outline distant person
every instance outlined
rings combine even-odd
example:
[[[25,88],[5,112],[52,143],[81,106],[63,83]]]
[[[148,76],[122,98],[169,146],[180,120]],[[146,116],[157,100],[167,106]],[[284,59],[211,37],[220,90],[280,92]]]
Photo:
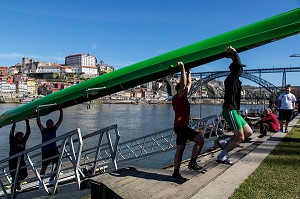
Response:
[[[188,165],[188,168],[194,170],[201,170],[202,168],[197,164],[196,160],[204,144],[204,140],[202,136],[189,127],[190,105],[187,99],[187,94],[189,93],[191,86],[191,76],[189,68],[186,70],[182,62],[178,62],[178,66],[181,71],[181,78],[180,82],[175,87],[177,94],[173,97],[172,102],[173,109],[175,113],[174,126],[174,130],[177,136],[176,141],[176,153],[174,159],[174,171],[171,179],[180,181],[185,182],[187,179],[181,176],[179,172],[180,167],[184,150],[188,139],[195,142],[192,152],[191,159]]]
[[[272,111],[270,108],[266,108],[268,109],[264,110],[263,116],[261,120],[257,121],[254,126],[255,126],[259,127],[260,131],[260,137],[267,135],[267,131],[274,132],[275,132],[279,131],[280,127],[279,128],[279,123],[277,117]]]
[[[279,102],[280,102],[279,111],[279,116],[280,128],[279,132],[283,132],[283,124],[285,120],[285,133],[288,133],[288,129],[287,128],[289,123],[292,119],[292,115],[295,108],[296,108],[295,103],[297,101],[295,96],[291,93],[291,85],[289,84],[288,83],[285,87],[285,92],[281,94],[278,98]]]
[[[52,139],[56,138],[56,132],[62,122],[63,118],[63,111],[64,110],[60,109],[60,115],[58,121],[54,126],[54,124],[53,120],[49,119],[46,122],[46,127],[45,129],[41,123],[39,111],[37,108],[37,123],[42,135],[42,143],[43,143]],[[49,164],[52,163],[53,167],[55,164],[55,169],[53,170],[56,170],[58,161],[58,157],[55,157],[51,159],[47,160],[44,160],[55,156],[57,156],[59,153],[56,143],[57,142],[54,142],[42,147],[42,168],[40,172],[41,177],[43,178],[43,174],[44,175]],[[49,180],[49,185],[54,184],[54,180],[55,174],[56,173],[52,174]],[[42,190],[43,186],[41,183],[39,186],[40,190],[41,188]]]
[[[29,137],[31,132],[30,128],[29,121],[28,119],[25,120],[26,124],[26,130],[25,137],[23,132],[18,132],[14,135],[16,124],[13,120],[13,124],[11,128],[9,140],[10,148],[9,155],[12,156],[20,152],[24,151],[26,147],[26,143]],[[26,163],[24,159],[24,155],[22,155],[20,161],[18,177],[18,181],[24,180],[28,175],[27,168],[20,168],[26,166]],[[16,171],[11,171],[16,169],[17,167],[18,158],[17,157],[9,160],[9,166],[10,174],[12,178],[12,183],[11,190],[13,190],[13,183],[14,185]],[[21,190],[21,187],[19,181],[16,186],[16,190]]]
[[[242,65],[238,54],[233,47],[230,46],[225,49],[227,58],[231,58],[232,62],[229,67],[231,73],[227,77],[224,82],[225,87],[224,102],[222,108],[222,114],[226,121],[230,126],[234,134],[232,138],[227,143],[223,143],[222,151],[217,157],[217,162],[224,164],[234,164],[228,158],[228,153],[239,145],[239,144],[252,135],[252,130],[251,128],[244,119],[239,113],[240,108],[241,92],[242,88],[241,84],[242,84],[239,78],[243,70],[243,65]]]

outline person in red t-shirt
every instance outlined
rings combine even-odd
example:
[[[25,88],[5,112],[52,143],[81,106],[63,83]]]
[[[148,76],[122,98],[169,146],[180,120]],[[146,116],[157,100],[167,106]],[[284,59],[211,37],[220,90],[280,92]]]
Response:
[[[275,132],[279,131],[280,127],[279,126],[279,122],[276,116],[269,107],[264,112],[264,117],[262,119],[255,123],[255,126],[258,126],[260,129],[260,137],[267,135],[267,131]]]
[[[172,175],[172,179],[184,182],[188,180],[181,176],[179,172],[183,154],[187,140],[191,140],[195,142],[192,152],[191,159],[189,163],[188,168],[194,170],[201,170],[202,168],[197,164],[196,160],[203,146],[204,142],[202,135],[194,131],[193,129],[189,128],[190,105],[187,99],[187,94],[189,93],[191,86],[191,77],[190,70],[184,71],[186,70],[182,62],[178,62],[178,66],[181,70],[181,78],[180,83],[177,84],[176,87],[177,94],[173,97],[172,102],[173,109],[175,113],[174,126],[174,130],[177,136],[176,141],[176,153],[174,159],[174,171]]]

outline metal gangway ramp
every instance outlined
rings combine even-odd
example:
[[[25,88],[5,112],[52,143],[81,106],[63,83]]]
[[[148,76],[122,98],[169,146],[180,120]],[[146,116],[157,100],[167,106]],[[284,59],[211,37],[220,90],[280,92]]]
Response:
[[[80,129],[76,129],[58,137],[43,143],[4,159],[0,161],[0,185],[2,190],[1,194],[8,198],[16,198],[16,185],[18,181],[18,174],[20,170],[26,168],[28,172],[28,176],[26,179],[27,184],[23,186],[29,191],[41,184],[44,190],[48,194],[54,194],[57,190],[59,179],[59,175],[62,170],[62,163],[68,159],[68,168],[63,169],[66,171],[71,168],[72,172],[65,173],[64,177],[71,175],[76,179],[79,190],[80,188],[80,175],[81,171],[79,168],[79,164],[82,147],[82,139]],[[58,162],[55,172],[48,168],[48,172],[44,176],[44,181],[39,173],[38,168],[42,166],[41,155],[41,147],[54,142],[58,144],[59,153],[56,157],[58,158]],[[50,190],[47,186],[45,181],[51,174],[55,174],[54,183],[53,187]],[[13,158],[18,158],[18,162],[17,166],[15,170],[9,170],[9,160],[15,159]],[[14,185],[9,177],[9,173],[13,171],[16,172]],[[20,167],[20,161],[22,156],[24,157],[26,162],[26,166]],[[13,184],[13,188],[11,191],[10,188]],[[50,158],[43,160],[46,161],[52,158]],[[76,140],[76,143],[73,141]]]
[[[75,130],[60,136],[47,142],[28,149],[25,151],[0,161],[0,183],[2,190],[1,194],[7,198],[14,198],[18,194],[15,189],[11,194],[9,187],[12,183],[9,177],[8,161],[13,158],[25,155],[26,165],[29,174],[26,180],[28,184],[24,185],[25,190],[21,193],[29,195],[31,191],[35,191],[39,194],[55,194],[58,188],[66,183],[70,183],[77,186],[77,190],[82,189],[82,184],[91,177],[104,173],[118,170],[118,164],[168,151],[176,148],[175,139],[173,128],[170,128],[131,140],[119,143],[120,135],[117,124],[115,124],[86,135],[82,137],[80,129]],[[42,164],[40,151],[41,147],[53,142],[57,142],[60,151],[58,167],[56,171],[51,171],[47,173],[42,181],[39,171]],[[194,120],[190,123],[190,127],[199,129],[204,137],[206,142],[214,140],[218,138],[217,130],[224,128],[219,115],[215,115],[201,119]],[[56,172],[55,182],[53,187],[49,187],[47,181],[48,177]],[[37,191],[39,183],[43,183],[44,190]],[[21,168],[17,167],[17,171]]]

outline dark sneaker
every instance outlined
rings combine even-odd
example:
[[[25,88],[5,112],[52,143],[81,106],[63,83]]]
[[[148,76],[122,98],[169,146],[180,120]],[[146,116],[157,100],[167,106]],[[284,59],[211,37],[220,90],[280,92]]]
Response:
[[[19,192],[21,190],[20,183],[17,183],[16,188]]]
[[[173,174],[171,177],[171,180],[176,181],[182,182],[186,182],[188,179],[183,177],[179,174],[175,175],[177,174]]]
[[[216,162],[222,164],[233,165],[233,162],[228,159],[222,160],[224,161],[220,160],[217,159]]]
[[[285,129],[285,133],[289,133],[288,129]]]
[[[202,170],[204,168],[202,167],[197,164],[189,164],[188,167],[190,169],[196,171]]]
[[[277,132],[283,132],[283,129],[281,129]]]
[[[252,138],[248,138],[250,137],[246,138],[245,139],[243,142],[243,143],[247,143],[251,142]]]

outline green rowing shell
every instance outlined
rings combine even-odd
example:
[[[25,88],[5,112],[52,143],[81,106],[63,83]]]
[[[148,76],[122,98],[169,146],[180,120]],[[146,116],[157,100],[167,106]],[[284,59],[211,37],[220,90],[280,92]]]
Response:
[[[213,61],[226,57],[223,49],[230,45],[236,48],[239,53],[280,39],[294,35],[300,32],[300,8],[293,10],[234,30],[233,30],[193,44],[184,47],[128,66],[110,73],[105,74],[83,82],[79,84],[54,93],[3,113],[0,117],[0,127],[10,124],[12,119],[17,122],[22,120],[36,117],[35,109],[39,107],[41,115],[45,115],[60,108],[65,108],[130,88],[148,82],[179,72],[179,68],[175,67],[178,61],[183,61],[187,67],[191,68]]]

